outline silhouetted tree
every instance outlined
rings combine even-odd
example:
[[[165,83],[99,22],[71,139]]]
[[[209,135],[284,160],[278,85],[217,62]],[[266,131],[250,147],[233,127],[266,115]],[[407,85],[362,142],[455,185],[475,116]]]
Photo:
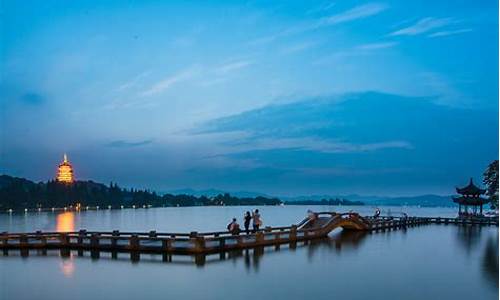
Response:
[[[496,209],[498,208],[499,188],[499,162],[500,161],[496,160],[489,164],[487,168],[483,174],[483,182],[487,187],[487,191],[486,193],[489,198],[491,202],[491,206]]]

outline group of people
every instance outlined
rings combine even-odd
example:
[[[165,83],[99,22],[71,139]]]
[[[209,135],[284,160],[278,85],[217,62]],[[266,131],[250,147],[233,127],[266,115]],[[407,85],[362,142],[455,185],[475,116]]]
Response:
[[[252,233],[253,233],[257,232],[262,225],[263,223],[258,209],[255,209],[251,214],[249,210],[246,212],[243,217],[244,221],[244,229],[246,234],[250,234],[250,223],[252,223]],[[239,235],[241,231],[240,226],[238,223],[236,218],[233,218],[231,224],[230,222],[227,226],[228,231],[232,233],[234,235]]]

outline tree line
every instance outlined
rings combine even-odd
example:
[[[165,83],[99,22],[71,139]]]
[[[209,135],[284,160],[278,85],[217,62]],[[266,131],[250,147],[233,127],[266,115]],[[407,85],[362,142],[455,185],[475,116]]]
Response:
[[[166,206],[223,206],[246,205],[279,205],[283,202],[276,198],[257,197],[253,198],[238,198],[226,193],[213,197],[185,195],[174,195],[170,194],[160,195],[153,191],[137,189],[128,189],[119,187],[115,182],[107,185],[90,181],[77,181],[71,184],[61,183],[55,180],[45,182],[36,183],[26,179],[13,177],[6,175],[0,175],[0,210],[14,209],[53,208],[57,208],[73,206],[79,204],[83,207],[88,206],[93,207],[97,206],[106,207],[110,205],[114,207],[125,206],[129,207],[134,205],[138,207],[147,206],[159,207]]]

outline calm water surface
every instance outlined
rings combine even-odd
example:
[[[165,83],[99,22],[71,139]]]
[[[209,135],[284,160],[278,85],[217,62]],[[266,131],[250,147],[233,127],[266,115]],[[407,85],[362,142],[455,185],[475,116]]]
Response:
[[[185,299],[317,299],[498,299],[498,227],[467,227],[451,225],[428,225],[403,230],[370,234],[355,232],[335,231],[328,238],[305,245],[299,244],[295,250],[283,245],[278,251],[273,247],[231,253],[222,261],[218,255],[208,256],[204,265],[195,264],[193,258],[188,256],[174,256],[172,262],[161,262],[161,256],[142,255],[140,262],[132,263],[127,254],[118,255],[118,259],[111,259],[109,254],[101,254],[101,259],[91,259],[89,254],[79,258],[74,252],[69,258],[61,258],[58,251],[50,252],[45,257],[33,252],[26,258],[21,258],[17,252],[11,251],[8,256],[0,256],[0,299],[143,299],[156,298],[173,299],[181,297]],[[248,207],[197,207],[193,208],[168,208],[79,212],[0,215],[0,231],[18,232],[39,230],[50,231],[55,230],[66,231],[84,228],[88,230],[156,231],[181,232],[222,230],[233,216],[240,217]],[[304,216],[308,206],[287,206],[283,207],[260,207],[265,225],[274,226],[298,223]],[[457,210],[448,208],[384,207],[383,214],[399,215],[403,211],[411,215],[430,216],[455,216]],[[316,207],[310,207],[318,211],[346,211],[352,209],[363,214],[373,214],[373,207]]]

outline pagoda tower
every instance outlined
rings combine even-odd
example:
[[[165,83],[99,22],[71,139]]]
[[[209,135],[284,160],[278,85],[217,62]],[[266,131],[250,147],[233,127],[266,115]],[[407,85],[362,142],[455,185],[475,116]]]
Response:
[[[469,183],[466,187],[460,188],[456,188],[456,192],[461,195],[453,197],[453,202],[458,203],[459,205],[459,217],[463,217],[482,216],[483,205],[488,203],[489,200],[480,196],[485,194],[487,190],[481,189],[473,183],[473,179],[471,178]],[[472,211],[467,210],[470,206]],[[479,212],[477,211],[479,207]],[[461,208],[464,207],[464,210]]]
[[[70,162],[69,162],[66,154],[64,154],[63,162],[58,166],[57,179],[58,182],[70,184],[73,183],[74,179],[73,168]]]

